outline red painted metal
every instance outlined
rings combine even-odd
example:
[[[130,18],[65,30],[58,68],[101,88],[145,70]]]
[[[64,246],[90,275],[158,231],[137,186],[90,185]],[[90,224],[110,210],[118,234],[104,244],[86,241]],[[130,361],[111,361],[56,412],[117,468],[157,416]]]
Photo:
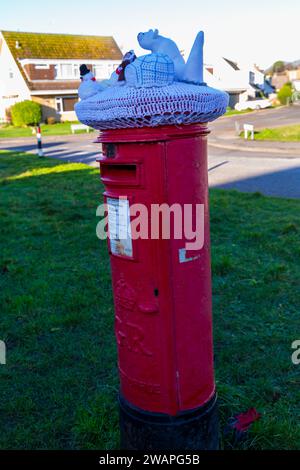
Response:
[[[111,130],[101,132],[98,141],[103,143],[103,156],[99,159],[102,178],[105,188],[105,197],[126,197],[130,203],[143,203],[150,210],[151,204],[205,204],[205,236],[203,249],[191,253],[196,259],[183,263],[179,262],[179,250],[185,247],[186,239],[133,240],[133,258],[110,253],[115,309],[115,330],[118,347],[118,360],[122,396],[132,404],[143,410],[173,415],[202,406],[212,397],[215,391],[213,365],[209,220],[207,169],[207,139],[208,129],[204,124],[184,126],[165,126],[154,128]],[[114,149],[113,155],[108,144],[112,144]]]

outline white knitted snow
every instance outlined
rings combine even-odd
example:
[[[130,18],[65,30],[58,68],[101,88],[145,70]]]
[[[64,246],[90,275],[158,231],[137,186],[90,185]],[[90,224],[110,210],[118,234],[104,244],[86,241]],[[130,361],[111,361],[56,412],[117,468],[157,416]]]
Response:
[[[160,87],[146,88],[136,88],[125,85],[110,87],[106,90],[76,104],[75,109],[79,121],[98,130],[123,128],[152,127],[163,125],[186,124],[211,121],[225,113],[229,98],[227,93],[207,86],[201,86],[175,81],[172,85]]]

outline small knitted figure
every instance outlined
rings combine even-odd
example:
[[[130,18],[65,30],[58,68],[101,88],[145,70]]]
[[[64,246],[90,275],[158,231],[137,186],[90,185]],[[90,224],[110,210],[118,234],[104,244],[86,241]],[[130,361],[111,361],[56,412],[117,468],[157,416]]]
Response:
[[[126,66],[133,62],[136,58],[136,56],[133,50],[128,51],[123,57],[122,63],[119,66],[116,71],[116,72],[118,76],[118,81],[124,81],[125,79],[125,70]]]
[[[95,77],[85,64],[80,65],[80,73],[81,83],[78,90],[78,94],[81,100],[87,99],[88,98],[100,92],[107,88],[107,84],[105,83],[102,84],[96,81]]]

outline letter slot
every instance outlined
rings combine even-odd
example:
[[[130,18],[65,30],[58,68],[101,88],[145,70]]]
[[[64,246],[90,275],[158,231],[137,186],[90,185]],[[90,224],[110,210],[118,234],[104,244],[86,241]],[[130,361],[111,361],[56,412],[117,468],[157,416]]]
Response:
[[[138,168],[136,164],[125,164],[115,163],[107,164],[102,163],[101,168],[101,178],[103,182],[107,185],[118,185],[135,186],[139,184],[139,175]]]

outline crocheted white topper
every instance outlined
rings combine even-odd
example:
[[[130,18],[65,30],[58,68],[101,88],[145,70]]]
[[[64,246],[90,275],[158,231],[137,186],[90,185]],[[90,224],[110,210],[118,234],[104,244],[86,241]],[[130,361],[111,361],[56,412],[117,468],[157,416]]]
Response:
[[[141,47],[154,53],[163,53],[170,57],[174,62],[175,74],[175,80],[198,84],[203,84],[203,53],[204,35],[203,30],[199,32],[196,37],[188,59],[186,64],[175,42],[168,38],[159,35],[158,29],[153,30],[151,29],[147,32],[140,32],[137,37],[139,43]]]
[[[75,108],[78,118],[81,122],[97,129],[113,129],[124,128],[153,127],[163,125],[183,125],[201,122],[210,122],[225,113],[229,98],[225,92],[211,88],[203,82],[203,49],[204,35],[202,31],[198,32],[186,64],[174,40],[158,35],[158,29],[138,34],[138,43],[145,49],[150,50],[149,54],[136,58],[132,50],[124,56],[122,63],[118,68],[119,74],[114,71],[109,80],[103,80],[100,85],[102,89],[96,90],[97,85],[93,77],[82,84],[80,90],[81,101],[75,104]],[[89,72],[86,66],[82,66],[83,70]]]

